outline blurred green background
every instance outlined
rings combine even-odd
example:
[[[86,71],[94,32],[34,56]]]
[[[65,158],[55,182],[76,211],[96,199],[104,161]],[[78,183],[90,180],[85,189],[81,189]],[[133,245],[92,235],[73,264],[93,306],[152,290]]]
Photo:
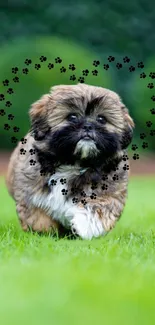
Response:
[[[133,143],[137,143],[140,150],[144,151],[142,147],[143,141],[148,143],[148,151],[155,151],[155,137],[150,135],[150,131],[155,129],[154,123],[155,115],[149,110],[155,107],[155,103],[151,98],[155,93],[154,88],[148,88],[148,83],[153,83],[154,79],[149,74],[154,72],[155,54],[155,39],[154,28],[155,6],[152,1],[146,4],[146,1],[132,0],[127,3],[111,0],[107,1],[81,0],[70,2],[59,0],[54,3],[48,0],[33,2],[29,0],[15,0],[5,1],[1,0],[0,9],[0,19],[1,23],[0,36],[0,93],[5,95],[5,100],[0,101],[0,128],[1,132],[0,143],[1,150],[10,150],[16,145],[10,141],[14,135],[18,140],[22,138],[30,127],[28,113],[30,105],[44,93],[48,92],[51,86],[57,84],[74,84],[78,82],[80,77],[84,77],[85,83],[103,86],[118,92],[124,101],[135,121],[136,125]],[[100,64],[97,68],[93,64],[93,60],[99,60]],[[126,56],[130,58],[130,62],[124,63],[123,58]],[[109,63],[108,59],[110,55],[115,57],[114,61]],[[89,69],[88,77],[83,75],[83,70]],[[9,86],[3,86],[3,80],[9,80]],[[69,64],[75,64],[76,70],[69,69]],[[26,59],[32,59],[30,66],[25,64]],[[140,133],[145,133],[147,137],[140,140]],[[45,56],[47,60],[43,62],[39,61],[41,56]],[[12,73],[12,68],[19,68],[16,74]],[[6,108],[6,101],[11,101],[12,105]],[[54,62],[57,57],[62,59],[61,63]],[[146,78],[140,78],[140,73],[146,73]],[[121,69],[116,68],[117,63],[123,64]],[[9,114],[15,115],[13,120],[8,119]],[[128,71],[131,66],[136,67],[133,72]],[[149,128],[145,123],[149,121],[153,123]],[[15,133],[13,127],[20,127],[19,131]],[[54,64],[54,68],[48,69],[49,63]],[[109,70],[104,69],[104,64],[109,64]],[[69,80],[72,75],[76,75],[76,80]],[[36,69],[34,64],[40,64],[40,70]],[[92,71],[97,69],[98,75],[94,76]],[[4,124],[9,124],[8,130],[4,129]],[[138,67],[139,62],[143,62],[144,66]],[[23,73],[24,68],[29,70],[27,74]],[[7,93],[9,88],[13,90],[12,94]],[[67,72],[59,71],[63,66]],[[14,81],[15,76],[19,78],[19,82]]]

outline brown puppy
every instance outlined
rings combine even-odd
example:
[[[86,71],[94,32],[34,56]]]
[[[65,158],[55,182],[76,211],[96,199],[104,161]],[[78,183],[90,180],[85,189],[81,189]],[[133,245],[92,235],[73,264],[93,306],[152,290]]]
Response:
[[[123,166],[129,162],[122,159],[132,138],[134,123],[122,101],[116,93],[107,89],[83,84],[75,85],[61,85],[53,87],[49,93],[32,105],[30,110],[31,130],[25,138],[26,140],[24,145],[20,142],[12,154],[8,168],[7,183],[9,192],[16,202],[16,208],[22,227],[26,231],[31,229],[38,232],[69,229],[84,239],[89,239],[103,235],[112,229],[121,215],[126,201],[128,180],[128,170]]]

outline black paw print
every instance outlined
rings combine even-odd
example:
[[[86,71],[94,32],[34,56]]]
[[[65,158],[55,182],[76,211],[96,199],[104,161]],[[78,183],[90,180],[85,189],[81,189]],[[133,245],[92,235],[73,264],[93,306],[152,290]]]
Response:
[[[5,106],[7,107],[11,107],[12,105],[13,104],[9,101],[6,101]]]
[[[86,197],[86,194],[83,190],[81,193],[81,196]]]
[[[98,184],[94,182],[94,184],[93,182],[91,188],[92,190],[97,189],[98,185]]]
[[[129,170],[129,165],[125,164],[124,163],[123,169],[125,170]]]
[[[117,63],[116,65],[117,69],[121,69],[122,68],[122,64],[121,63]]]
[[[118,175],[116,174],[113,175],[113,180],[115,181],[119,179]]]
[[[78,81],[81,83],[84,83],[84,78],[83,77],[79,77]]]
[[[143,62],[139,62],[137,66],[139,67],[137,68],[144,68],[144,66]]]
[[[31,155],[35,154],[35,149],[30,149],[29,151]]]
[[[5,97],[4,94],[0,94],[0,101],[4,101]]]
[[[133,144],[131,149],[135,151],[137,148],[138,150],[138,146],[135,144]]]
[[[28,140],[23,138],[20,140],[22,144],[26,144],[27,141]]]
[[[29,161],[31,166],[34,166],[36,163],[36,161],[32,159]]]
[[[154,101],[155,101],[155,97],[154,95],[150,98]]]
[[[76,80],[76,76],[75,75],[71,75],[73,76],[70,76],[70,80],[75,81]]]
[[[41,176],[45,176],[46,174],[45,170],[43,168],[41,171],[40,169],[40,174]]]
[[[4,124],[4,128],[5,130],[9,130],[10,128],[11,127],[7,124]]]
[[[131,72],[135,71],[135,67],[134,66],[130,66],[129,69],[130,73]]]
[[[78,198],[74,197],[72,200],[73,203],[78,203]]]
[[[47,59],[45,56],[41,56],[40,59],[41,62],[45,62]]]
[[[17,83],[19,82],[19,77],[14,77],[13,80],[16,84]]]
[[[103,67],[106,71],[107,70],[109,69],[109,65],[108,64],[104,64]]]
[[[96,76],[98,75],[98,71],[97,70],[93,70],[92,73],[95,77]]]
[[[14,115],[10,114],[8,116],[8,120],[13,120],[14,119]]]
[[[25,69],[22,69],[23,74],[28,74],[29,70],[27,68],[23,68]]]
[[[73,64],[69,64],[69,69],[73,71],[76,69],[75,65]]]
[[[143,133],[141,133],[140,136],[141,139],[143,139],[147,136]]]
[[[54,68],[54,64],[50,63],[49,62],[48,67],[49,69],[53,69]]]
[[[124,161],[128,160],[128,156],[127,155],[123,155],[122,160]]]
[[[65,67],[61,67],[60,70],[61,74],[62,73],[66,72],[66,68]]]
[[[151,108],[153,109],[150,109],[151,114],[155,114],[155,108]]]
[[[149,77],[152,77],[150,78],[155,79],[155,72],[150,72]]]
[[[108,176],[106,175],[102,175],[102,180],[104,181],[108,180]]]
[[[113,170],[116,171],[120,169],[118,167],[114,167]]]
[[[50,183],[53,187],[54,186],[57,184],[57,181],[53,179],[52,179]]]
[[[61,57],[57,57],[55,60],[56,63],[61,63],[63,61],[59,58]]]
[[[0,112],[0,116],[4,116],[6,114],[4,109],[1,109]]]
[[[152,126],[152,122],[151,121],[147,121],[146,123],[147,127],[151,127]]]
[[[69,190],[62,189],[62,191],[61,189],[62,195],[67,195],[68,191]]]
[[[108,59],[109,62],[113,62],[115,59],[115,57],[111,56],[109,56]]]
[[[129,59],[126,55],[123,59],[124,63],[129,63],[130,61],[130,57]]]
[[[91,199],[96,199],[97,195],[93,192],[90,196]]]
[[[85,199],[82,199],[81,202],[84,206],[88,203],[87,202]]]
[[[21,148],[20,150],[20,154],[23,155],[25,155],[26,151],[26,150],[23,149],[25,148]]]
[[[89,72],[89,70],[87,69],[85,70],[83,70],[82,73],[84,76],[88,76]]]
[[[16,127],[13,127],[14,132],[19,132],[20,128],[15,126]]]
[[[75,187],[73,188],[71,188],[72,195],[73,194],[77,194],[78,193],[78,189]]]
[[[35,69],[39,70],[41,67],[41,65],[39,64],[35,64]]]
[[[18,139],[15,137],[11,137],[11,142],[13,143],[17,143]]]
[[[150,133],[151,136],[154,136],[155,134],[155,130],[151,130]]]
[[[104,184],[103,184],[101,188],[103,190],[107,190],[108,189],[108,185]]]
[[[17,73],[19,69],[17,67],[13,67],[15,68],[12,68],[12,73],[15,74]]]
[[[26,59],[25,62],[26,65],[30,65],[32,63],[31,59]]]
[[[138,160],[139,158],[139,154],[134,154],[133,157],[134,160]]]
[[[140,78],[146,78],[146,74],[144,72],[140,74]]]
[[[143,149],[148,148],[148,143],[144,142],[143,141],[142,147]]]
[[[64,178],[65,179],[61,178],[60,181],[62,185],[66,184],[66,179]]]
[[[153,83],[150,83],[146,86],[150,89],[153,89],[154,87]]]
[[[96,60],[94,60],[93,63],[94,66],[96,67],[100,65],[100,61]]]
[[[9,88],[7,91],[8,94],[13,94],[14,92],[12,88]]]
[[[3,82],[4,87],[5,86],[8,86],[9,84],[9,80],[5,79]]]

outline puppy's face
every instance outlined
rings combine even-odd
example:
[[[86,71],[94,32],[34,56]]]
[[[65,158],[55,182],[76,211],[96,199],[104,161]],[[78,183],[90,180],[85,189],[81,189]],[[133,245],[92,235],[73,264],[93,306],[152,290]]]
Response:
[[[103,162],[109,158],[119,155],[122,150],[126,148],[130,144],[132,137],[132,132],[134,125],[132,118],[129,115],[128,111],[117,94],[105,88],[91,86],[84,84],[78,84],[73,86],[63,85],[53,87],[49,95],[44,95],[40,100],[33,104],[30,111],[30,115],[32,124],[32,130],[39,149],[52,154],[53,154],[60,163],[73,163],[85,161],[88,166],[98,161]]]

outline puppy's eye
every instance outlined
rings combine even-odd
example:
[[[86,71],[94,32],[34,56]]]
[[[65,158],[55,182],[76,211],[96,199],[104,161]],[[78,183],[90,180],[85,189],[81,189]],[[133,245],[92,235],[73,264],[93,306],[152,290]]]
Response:
[[[102,115],[98,115],[96,120],[98,120],[96,121],[102,124],[105,124],[106,122],[106,118]]]
[[[78,120],[78,116],[75,114],[69,114],[67,117],[68,121],[75,122],[79,121]]]

